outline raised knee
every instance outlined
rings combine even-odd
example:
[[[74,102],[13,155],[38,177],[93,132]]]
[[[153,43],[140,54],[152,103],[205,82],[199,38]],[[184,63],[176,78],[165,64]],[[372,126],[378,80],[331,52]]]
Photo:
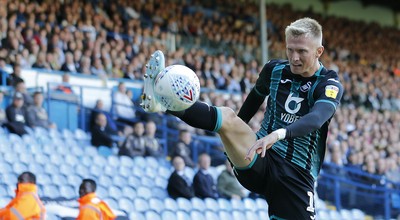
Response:
[[[227,107],[221,107],[222,117],[223,119],[222,128],[231,128],[236,122],[237,116],[236,114],[231,108]]]

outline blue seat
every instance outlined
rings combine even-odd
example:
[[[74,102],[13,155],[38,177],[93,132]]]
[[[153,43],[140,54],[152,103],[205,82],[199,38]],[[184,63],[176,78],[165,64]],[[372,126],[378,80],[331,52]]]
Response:
[[[166,220],[177,219],[177,217],[175,213],[175,212],[168,210],[164,210],[161,214],[161,216],[162,220]]]
[[[107,203],[105,204],[108,204],[110,208],[114,209],[118,209],[119,207],[118,208],[118,203],[116,199],[109,197],[105,198],[102,200]]]
[[[76,166],[75,165],[80,163],[80,162],[77,156],[76,156],[72,154],[69,154],[65,156],[65,163],[72,166]]]
[[[157,176],[158,176],[158,172],[157,174],[156,169],[150,167],[146,167],[145,170],[145,175],[153,179]]]
[[[78,127],[75,131],[75,138],[76,140],[85,141],[90,141],[91,137],[86,132],[79,128]]]
[[[143,212],[150,210],[147,200],[140,198],[135,198],[133,202],[134,202],[134,204],[136,211]]]
[[[149,210],[145,212],[145,215],[146,219],[157,220],[162,220],[160,215],[156,212],[152,210]]]
[[[98,177],[102,175],[103,171],[103,168],[97,165],[94,165],[90,167],[90,173],[93,175]]]
[[[245,209],[244,210],[244,205],[242,201],[238,199],[232,199],[231,201],[232,209],[235,210],[244,211]]]
[[[120,156],[120,162],[121,166],[128,167],[133,167],[134,165],[133,159],[127,156]]]
[[[93,155],[93,164],[98,166],[100,167],[104,167],[107,163],[107,159],[106,161],[105,157],[99,155],[95,155],[94,157]]]
[[[51,175],[46,173],[40,173],[36,175],[37,179],[37,183],[43,184],[44,185],[53,183],[52,182]]]
[[[155,187],[153,187],[151,191],[152,191],[152,196],[156,198],[163,199],[168,197],[169,196],[168,193],[165,188]]]
[[[41,164],[35,162],[33,163],[29,163],[28,168],[28,170],[36,175],[42,173],[44,173],[44,166]],[[0,169],[1,171],[1,167]]]
[[[64,128],[61,133],[63,138],[66,140],[70,139],[74,139],[74,136],[72,132],[68,129],[66,129]]]
[[[147,167],[154,168],[152,169],[157,169],[159,167],[158,160],[154,157],[149,156],[145,157],[145,158],[147,165]]]
[[[165,210],[165,206],[163,202],[164,201],[156,198],[150,198],[149,201],[149,205],[152,209],[156,211],[160,214]]]
[[[12,197],[10,196],[1,196],[0,199],[0,207],[5,207],[12,199]]]
[[[58,166],[54,165],[56,164],[49,163],[45,165],[44,170],[45,168],[45,173],[52,174],[57,174],[59,173],[59,169]]]
[[[140,167],[136,166],[134,167],[133,167],[132,171],[131,171],[133,175],[134,175],[141,178],[142,177],[144,177],[149,178],[146,176],[145,175],[143,167]]]
[[[55,174],[51,175],[52,182],[57,185],[60,186],[66,183],[67,183],[67,179],[65,175],[61,174]]]
[[[71,184],[78,185],[80,182],[81,184],[81,182],[83,178],[82,179],[79,175],[71,173],[72,174],[67,175],[67,182]]]
[[[77,197],[78,193],[79,192],[75,192],[74,187],[70,185],[62,185],[64,186],[59,186],[60,194],[61,197],[68,199],[72,199]]]
[[[150,190],[150,188],[143,186],[141,186],[137,188],[137,196],[141,198],[148,199],[150,199],[152,196],[152,190]]]
[[[75,173],[75,171],[73,167],[74,166],[72,166],[68,164],[63,164],[59,166],[59,173],[61,174],[68,175],[74,173]]]
[[[133,176],[132,173],[132,169],[128,167],[124,166],[120,166],[118,169],[118,173],[122,176],[126,178],[132,176]]]
[[[142,213],[135,211],[131,211],[129,214],[129,219],[136,220],[146,220],[146,218]]]
[[[208,220],[215,220],[219,219],[219,217],[216,212],[209,210],[208,209],[205,213],[205,218]]]
[[[218,202],[214,199],[210,198],[205,198],[204,201],[207,209],[212,211],[217,212],[219,210],[219,206]]]
[[[120,160],[118,156],[114,155],[110,155],[110,157],[109,155],[107,159],[108,161],[108,165],[114,167],[120,167],[121,163],[120,165]]]
[[[139,177],[135,176],[132,176],[128,177],[128,184],[135,187],[139,187],[141,185],[141,181],[140,181]]]
[[[244,214],[245,215],[245,219],[255,219],[255,220],[259,219],[259,216],[255,213],[257,212],[251,211],[246,211]],[[235,213],[235,211],[233,217],[236,220],[237,220],[242,216],[237,216]],[[239,212],[240,213],[242,214],[243,213]]]
[[[44,197],[48,197],[52,199],[59,198],[60,196],[59,188],[56,185],[50,184],[46,185],[44,185],[42,189],[43,191],[43,195]]]
[[[265,199],[259,198],[258,197],[255,201],[256,205],[258,210],[268,211],[268,204]]]
[[[11,164],[15,162],[16,158],[18,158],[19,160],[18,154],[14,152],[10,151],[9,152],[5,152],[3,156],[3,160]]]
[[[176,217],[177,215],[177,220],[191,220],[191,217],[187,212],[179,210],[178,212],[177,210]],[[194,216],[197,217],[197,215]]]
[[[222,220],[232,220],[233,218],[231,212],[226,211],[222,211],[222,210],[218,212],[219,219]],[[208,220],[210,219],[208,218],[207,218]]]
[[[192,209],[192,205],[191,201],[185,198],[177,198],[176,200],[179,210],[182,210],[186,212],[190,212]]]
[[[260,220],[265,219],[269,219],[269,215],[267,211],[261,210],[262,211],[257,211],[257,213],[259,217]],[[316,218],[319,219],[324,219],[322,218]]]
[[[7,162],[3,161],[0,162],[0,167],[1,173],[5,173],[12,172],[13,170],[11,164]]]
[[[224,198],[218,198],[217,201],[219,205],[221,211],[222,210],[230,212],[232,211],[232,206],[230,201]]]
[[[122,210],[128,213],[134,210],[135,210],[134,204],[133,203],[130,199],[123,197],[118,199],[118,204],[121,210]]]
[[[246,210],[249,210],[253,212],[257,211],[257,207],[255,201],[253,199],[249,198],[244,198],[243,200],[244,206]]]
[[[141,185],[149,187],[154,187],[155,185],[154,180],[151,178],[147,176],[143,176],[139,179],[141,180]]]
[[[207,209],[206,208],[205,204],[203,200],[197,197],[193,197],[192,199],[191,197],[191,201],[193,209],[195,209],[201,212],[203,212]]]
[[[113,155],[112,149],[108,147],[104,146],[99,146],[98,150],[98,154],[101,156],[105,157],[109,157],[109,156]]]
[[[21,173],[26,171],[28,170],[28,166],[25,163],[21,162],[14,162],[13,167],[13,171],[17,173]]]
[[[164,201],[164,205],[166,210],[169,210],[175,212],[178,210],[178,206],[175,200],[171,198],[165,198]]]
[[[88,167],[85,166],[81,164],[77,164],[74,168],[74,169],[76,173],[77,174],[84,178],[88,178],[87,177],[89,174],[90,173]]]
[[[26,164],[32,163],[33,160],[34,162],[34,158],[33,154],[25,152],[24,153],[20,153],[19,156],[19,161],[20,161]]]
[[[93,157],[98,155],[97,148],[93,146],[88,145],[90,146],[85,146],[84,149],[84,154],[87,155],[91,155]]]
[[[63,156],[59,154],[54,154],[56,153],[52,152],[53,154],[50,155],[50,159],[51,163],[59,166],[60,165],[64,163],[65,163],[64,157]]]
[[[156,177],[154,181],[155,185],[155,186],[160,187],[166,189],[168,184],[168,180],[163,178],[164,177]]]
[[[108,193],[110,197],[114,198],[118,198],[120,197],[125,196],[127,195],[123,195],[121,188],[120,188],[116,186],[109,186],[108,189]],[[132,199],[131,197],[130,199]]]
[[[76,156],[86,156],[84,153],[84,151],[82,147],[80,146],[71,146],[71,153]]]
[[[101,185],[107,188],[108,187],[114,184],[111,183],[113,183],[111,177],[110,177],[106,175],[102,175],[100,176],[99,177],[99,181],[98,185]]]
[[[134,188],[130,186],[126,185],[127,186],[123,186],[122,189],[122,194],[127,197],[130,198],[136,198],[137,194],[135,188]]]
[[[143,169],[144,168],[147,166],[147,162],[144,157],[140,156],[135,156],[133,159],[133,160],[135,167],[139,167]]]
[[[172,171],[168,169],[165,167],[159,167],[158,170],[158,172],[157,172],[159,176],[165,179],[168,179],[170,176],[172,172]]]
[[[188,217],[192,220],[201,220],[206,219],[204,214],[200,212],[195,210],[191,210],[190,213],[190,217]],[[210,220],[212,219],[208,219],[206,220]],[[179,215],[178,218],[179,220]]]
[[[50,159],[48,155],[43,153],[42,151],[41,153],[37,154],[35,154],[34,159],[36,162],[43,165],[48,164],[48,163],[50,160]]]
[[[118,169],[115,167],[111,166],[110,167],[107,163],[106,166],[103,167],[103,175],[105,174],[109,176],[112,180],[114,176],[117,175],[118,175]]]
[[[124,187],[122,186],[128,185],[128,180],[127,178],[117,174],[118,172],[118,170],[116,170],[112,179],[113,184],[119,186]]]
[[[24,142],[22,138],[18,135],[13,133],[10,133],[8,136],[9,141],[12,143],[17,144],[23,146],[24,146]],[[14,147],[16,147],[15,144]],[[23,150],[22,152],[24,152]]]
[[[247,219],[245,215],[244,216],[243,212],[239,211],[233,211],[232,214],[233,220],[240,220]],[[256,217],[254,218],[249,218],[252,219],[256,219]]]
[[[8,196],[7,187],[8,186],[4,184],[0,184],[0,198],[6,196]],[[4,207],[2,206],[0,206],[0,207]]]
[[[107,188],[103,187],[105,186],[97,185],[96,194],[101,198],[109,197],[109,194]]]

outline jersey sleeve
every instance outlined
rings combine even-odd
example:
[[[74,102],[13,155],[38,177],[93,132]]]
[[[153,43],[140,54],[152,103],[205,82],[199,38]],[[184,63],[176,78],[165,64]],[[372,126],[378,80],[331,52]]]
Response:
[[[337,77],[330,77],[325,80],[319,84],[314,92],[315,104],[321,102],[332,104],[336,111],[336,109],[339,104],[341,99],[343,95],[344,90],[342,84],[338,81]]]

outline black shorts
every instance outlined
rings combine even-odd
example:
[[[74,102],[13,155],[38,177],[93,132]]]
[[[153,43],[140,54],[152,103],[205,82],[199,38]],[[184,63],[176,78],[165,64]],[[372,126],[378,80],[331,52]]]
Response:
[[[251,191],[265,196],[268,204],[269,215],[271,219],[280,219],[301,220],[299,219],[309,220],[315,218],[314,193],[314,178],[305,170],[298,166],[287,161],[271,149],[266,151],[265,157],[263,158],[259,155],[252,161],[253,163],[250,168],[241,169],[239,168],[235,168],[235,174],[240,183],[246,188]]]

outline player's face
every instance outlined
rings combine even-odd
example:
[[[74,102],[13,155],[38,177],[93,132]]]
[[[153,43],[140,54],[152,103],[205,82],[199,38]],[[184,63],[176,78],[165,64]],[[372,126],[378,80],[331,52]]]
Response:
[[[318,41],[310,37],[302,36],[296,37],[286,37],[286,51],[288,59],[290,64],[290,68],[292,73],[300,75],[304,77],[309,77],[313,75],[317,71],[319,67],[318,58],[322,55],[323,47],[318,45]]]

